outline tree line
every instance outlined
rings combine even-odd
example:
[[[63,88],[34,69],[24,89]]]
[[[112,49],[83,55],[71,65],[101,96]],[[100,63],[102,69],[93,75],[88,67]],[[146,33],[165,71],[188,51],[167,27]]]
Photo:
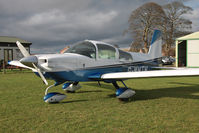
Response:
[[[163,50],[167,56],[168,54],[169,56],[169,52],[174,44],[175,44],[175,38],[191,33],[192,23],[193,22],[183,17],[183,15],[187,14],[191,14],[193,10],[191,7],[187,6],[184,5],[183,1],[174,1],[172,2],[161,6],[158,4],[153,2],[147,3],[146,3],[138,8],[132,12],[130,16],[128,21],[129,25],[128,30],[125,31],[125,33],[130,33],[133,39],[133,43],[131,45],[131,50],[139,49],[143,49],[145,53],[149,51],[148,50],[151,40],[154,29],[158,29],[162,31],[163,46]]]

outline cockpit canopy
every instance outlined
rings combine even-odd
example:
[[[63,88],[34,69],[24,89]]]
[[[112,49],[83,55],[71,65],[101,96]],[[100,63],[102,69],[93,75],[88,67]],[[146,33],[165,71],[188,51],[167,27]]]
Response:
[[[98,49],[98,58],[101,59],[116,59],[116,49],[113,47],[109,45],[101,44],[96,44]]]
[[[92,58],[96,58],[96,48],[94,44],[93,46],[93,43],[86,41],[76,44],[70,48],[65,52],[70,53],[75,53],[86,56]]]
[[[120,50],[110,45],[101,43],[93,43],[89,41],[83,41],[85,42],[81,42],[77,44],[76,44],[67,50],[66,53],[75,53],[86,56],[90,58],[97,59],[113,59],[111,60],[117,59],[125,61],[131,61],[133,60],[131,54],[127,52]]]

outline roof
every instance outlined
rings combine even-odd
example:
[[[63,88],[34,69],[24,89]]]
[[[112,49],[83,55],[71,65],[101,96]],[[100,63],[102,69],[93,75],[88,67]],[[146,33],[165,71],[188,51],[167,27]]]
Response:
[[[14,43],[16,43],[16,41],[18,41],[22,43],[26,43],[30,44],[32,43],[25,40],[15,37],[1,36],[0,37],[0,42]]]
[[[177,40],[199,40],[199,31],[197,32],[195,32],[191,34],[175,39]]]

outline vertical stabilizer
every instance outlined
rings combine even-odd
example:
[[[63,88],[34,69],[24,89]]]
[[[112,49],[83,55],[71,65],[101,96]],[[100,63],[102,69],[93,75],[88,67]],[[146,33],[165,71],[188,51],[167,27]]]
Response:
[[[151,43],[149,50],[149,52],[148,53],[152,60],[153,59],[162,57],[162,46],[161,31],[159,30],[154,30],[154,32]]]

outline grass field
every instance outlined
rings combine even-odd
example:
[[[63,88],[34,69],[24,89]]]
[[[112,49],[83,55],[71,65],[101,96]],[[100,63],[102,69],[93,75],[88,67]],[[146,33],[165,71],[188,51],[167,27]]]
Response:
[[[33,74],[29,73],[17,73],[15,74],[9,73],[7,74],[0,74],[0,133],[18,133],[16,132],[25,133],[27,132],[32,133],[39,132],[44,133],[65,132],[80,132],[84,133],[89,132],[112,132],[117,133],[136,132],[149,133],[147,132],[158,133],[191,132],[195,133],[199,131],[199,77],[164,78],[158,79],[159,78],[139,79],[125,81],[128,86],[136,91],[136,94],[130,102],[124,103],[115,98],[115,91],[111,84],[102,83],[102,87],[99,87],[96,82],[80,83],[83,87],[74,94],[67,94],[67,98],[59,104],[48,104],[43,102],[44,93],[46,86],[42,84],[41,80]],[[63,92],[60,86],[48,91],[54,91]]]

